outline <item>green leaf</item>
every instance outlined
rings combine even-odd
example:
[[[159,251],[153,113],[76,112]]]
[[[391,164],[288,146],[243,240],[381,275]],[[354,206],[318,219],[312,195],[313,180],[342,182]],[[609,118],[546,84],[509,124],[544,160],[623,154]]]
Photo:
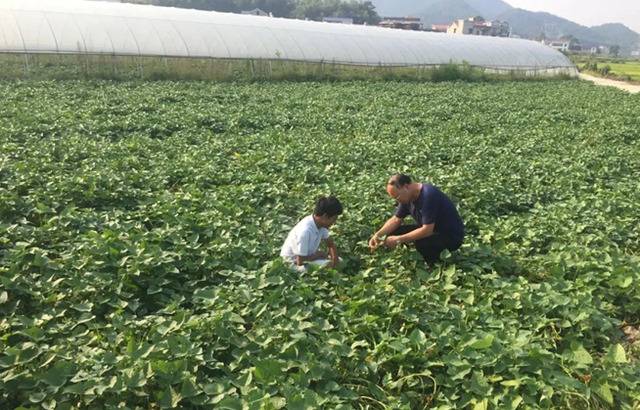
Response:
[[[574,361],[579,364],[587,365],[593,363],[593,359],[589,352],[580,344],[572,344],[571,356]]]
[[[47,410],[55,410],[57,405],[57,403],[55,399],[53,399],[47,402],[44,402],[41,404],[44,409]]]
[[[41,380],[50,386],[58,388],[64,385],[70,376],[73,371],[73,365],[67,362],[62,361],[56,363],[49,369],[42,376]]]
[[[92,303],[81,303],[71,306],[72,310],[73,309],[80,312],[91,312],[93,305]]]
[[[483,400],[478,402],[476,401],[473,407],[473,410],[488,410],[488,399],[483,399]]]
[[[471,347],[477,350],[478,350],[486,349],[492,346],[494,339],[494,335],[492,334],[487,334],[485,337],[470,344]]]
[[[215,407],[216,409],[225,410],[241,410],[244,408],[240,399],[236,397],[225,397],[225,398],[216,404]]]
[[[46,336],[44,331],[41,328],[37,327],[32,327],[27,329],[22,332],[17,332],[24,335],[30,338],[31,340],[36,341],[40,341],[45,340]]]
[[[39,356],[41,352],[39,348],[32,343],[28,342],[30,343],[25,343],[23,349],[21,349],[15,364],[17,365],[24,364],[28,363],[32,361],[38,356]]]
[[[38,403],[43,401],[46,397],[46,393],[42,392],[33,392],[29,397],[29,401],[33,403]]]
[[[279,361],[271,359],[261,361],[256,364],[254,373],[257,380],[267,384],[274,383],[279,380],[282,375],[283,370],[283,366]]]
[[[270,403],[272,408],[278,410],[284,408],[285,408],[287,403],[285,398],[281,397],[274,397],[270,398]]]
[[[413,343],[419,346],[426,344],[427,339],[425,334],[419,329],[414,329],[414,330],[409,336],[409,340]]]
[[[245,324],[245,320],[241,316],[234,312],[231,312],[229,316],[229,320],[232,322],[241,324]]]
[[[614,363],[627,363],[628,361],[625,350],[622,345],[618,344],[610,345],[606,358]]]
[[[486,397],[489,392],[490,388],[489,384],[487,380],[481,372],[474,372],[471,379],[470,388],[471,391],[481,397]]]
[[[509,410],[516,410],[521,403],[522,403],[523,399],[522,397],[518,395],[512,400],[509,408],[511,409]]]
[[[180,394],[183,398],[188,398],[193,397],[199,394],[200,394],[200,392],[197,387],[195,383],[195,379],[191,378],[186,378],[183,382],[181,387]]]
[[[630,276],[620,276],[618,277],[612,281],[614,285],[620,288],[625,289],[632,285],[634,279]]]
[[[17,360],[20,353],[20,349],[16,348],[9,348],[2,352],[4,356],[0,358],[0,367],[4,368],[8,368],[14,366]]]
[[[144,343],[141,346],[131,354],[131,356],[133,360],[137,360],[145,358],[154,350],[154,346],[152,344]]]
[[[160,393],[159,404],[161,408],[176,408],[179,403],[182,399],[181,395],[177,392],[170,386],[168,389]]]
[[[95,316],[89,313],[82,313],[82,314],[79,318],[75,320],[75,324],[76,326],[80,324],[88,322],[94,319],[96,317]]]
[[[602,383],[604,384],[597,384],[591,388],[596,392],[596,394],[608,403],[608,404],[613,405],[614,400],[610,387],[607,383]]]
[[[70,393],[80,395],[84,394],[89,388],[88,383],[86,382],[81,382],[69,385],[64,388],[64,393]]]
[[[221,383],[208,383],[210,384],[205,384],[203,387],[203,391],[208,395],[218,395],[223,393],[227,390],[228,386],[228,385]]]
[[[142,387],[147,384],[147,379],[142,369],[129,369],[123,373],[126,375],[126,383],[129,388],[133,389]]]
[[[365,347],[365,348],[369,346],[369,344],[368,342],[363,340],[358,340],[360,341],[353,342],[350,347],[351,349],[352,350],[353,350],[359,347]]]

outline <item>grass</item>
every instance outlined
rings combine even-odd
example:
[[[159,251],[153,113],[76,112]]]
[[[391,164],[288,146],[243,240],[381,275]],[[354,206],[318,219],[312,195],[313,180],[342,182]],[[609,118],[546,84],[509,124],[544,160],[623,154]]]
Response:
[[[435,66],[394,67],[386,66],[355,66],[336,64],[331,62],[315,63],[298,62],[294,61],[198,59],[99,55],[38,55],[0,54],[0,79],[62,80],[73,79],[140,80],[195,80],[218,81],[249,81],[264,80],[315,81],[319,80],[342,81],[360,80],[447,81],[458,80],[473,81],[559,79],[568,79],[570,75],[554,69],[546,71],[490,70],[472,66],[466,63]]]
[[[632,81],[640,81],[640,61],[635,62],[621,63],[615,63],[607,64],[611,67],[611,71],[614,75],[625,76],[629,76]]]
[[[609,58],[603,57],[571,56],[572,60],[578,67],[581,71],[596,75],[601,77],[610,78],[631,82],[636,82],[640,83],[640,60],[636,59]]]

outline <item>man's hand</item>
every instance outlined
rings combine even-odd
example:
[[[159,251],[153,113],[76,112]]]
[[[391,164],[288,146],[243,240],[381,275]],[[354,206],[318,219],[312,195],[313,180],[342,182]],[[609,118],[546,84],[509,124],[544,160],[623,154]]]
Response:
[[[381,242],[377,235],[375,235],[371,237],[369,241],[369,247],[371,251],[374,251],[375,250],[380,246]]]
[[[328,266],[331,268],[336,268],[339,262],[339,261],[338,257],[334,257],[336,258],[331,258],[331,261],[330,261]]]
[[[398,217],[394,215],[389,219],[385,223],[382,228],[378,229],[374,235],[370,239],[368,244],[371,251],[375,250],[381,245],[387,241],[383,237],[391,233],[396,231],[402,224],[403,219]]]
[[[390,236],[386,238],[384,243],[386,247],[390,249],[394,249],[401,243],[400,238],[400,236]]]

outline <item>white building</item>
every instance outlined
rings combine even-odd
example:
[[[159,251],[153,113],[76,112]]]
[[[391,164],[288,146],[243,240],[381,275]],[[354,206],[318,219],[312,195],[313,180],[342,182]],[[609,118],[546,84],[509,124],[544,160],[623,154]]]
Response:
[[[594,46],[589,49],[589,53],[595,55],[597,54],[606,55],[610,54],[610,47],[606,46]]]
[[[546,39],[541,41],[542,45],[543,44],[559,51],[567,52],[570,50],[571,42],[570,40],[561,39],[559,40],[546,40]]]
[[[510,33],[510,28],[509,23],[500,21],[487,21],[480,17],[473,17],[466,19],[460,19],[454,22],[448,27],[447,32],[448,34],[471,35],[483,36],[502,37],[509,37]]]

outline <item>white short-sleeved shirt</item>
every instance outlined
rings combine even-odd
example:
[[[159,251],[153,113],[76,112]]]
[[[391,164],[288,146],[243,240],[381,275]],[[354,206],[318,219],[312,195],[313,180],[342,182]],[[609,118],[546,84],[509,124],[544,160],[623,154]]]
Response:
[[[309,215],[301,220],[289,233],[281,250],[280,254],[283,258],[294,261],[296,256],[309,256],[317,251],[322,240],[329,239],[329,231],[325,228],[318,228],[314,222],[313,215]]]

